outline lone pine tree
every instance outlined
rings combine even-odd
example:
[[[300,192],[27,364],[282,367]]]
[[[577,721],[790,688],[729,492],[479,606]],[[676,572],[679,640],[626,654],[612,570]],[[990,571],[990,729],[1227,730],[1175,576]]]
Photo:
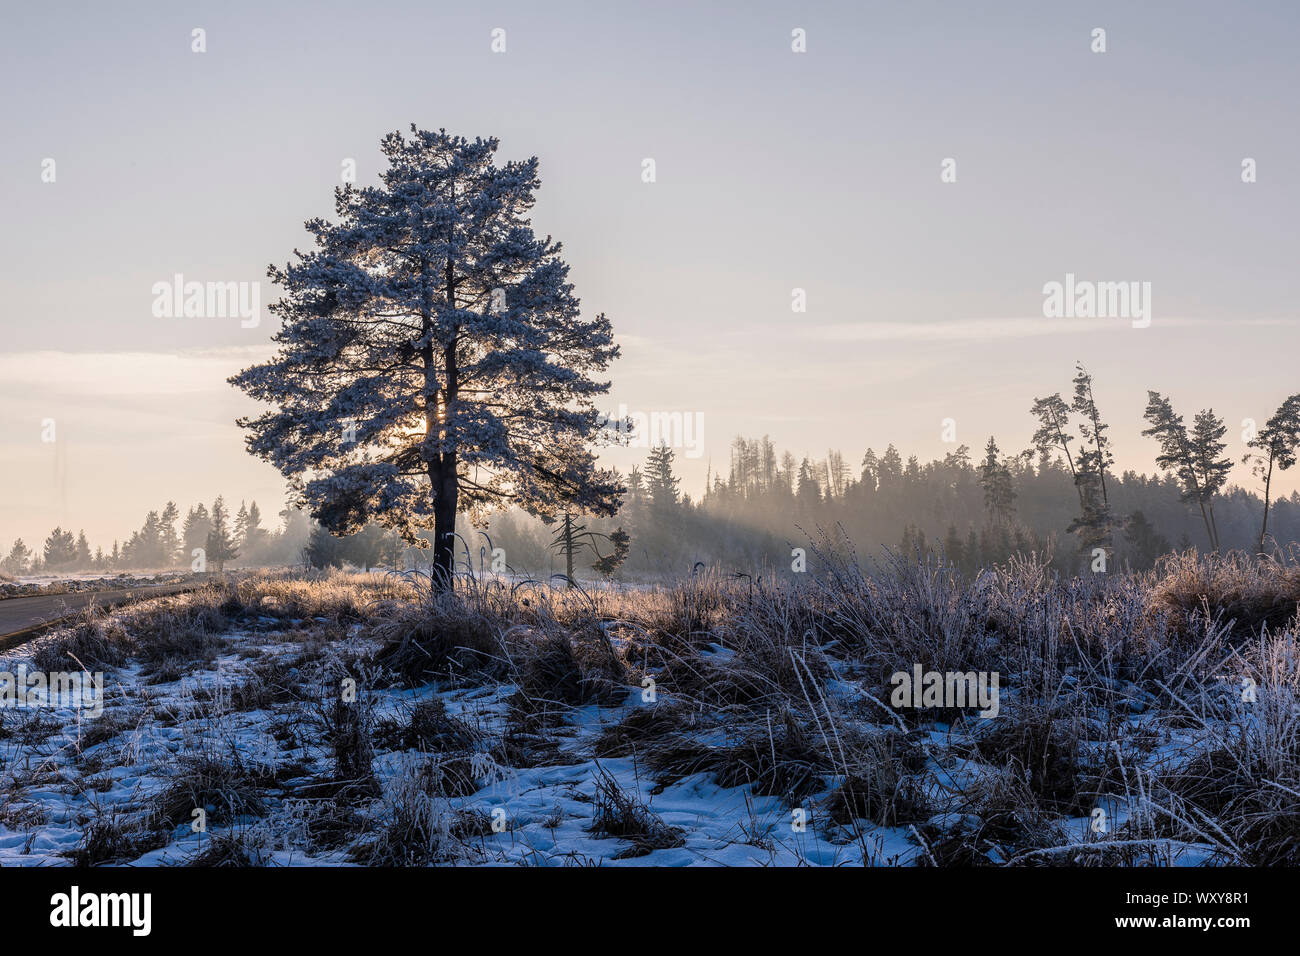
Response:
[[[282,319],[277,356],[231,377],[232,384],[277,408],[241,421],[250,451],[276,465],[316,518],[334,534],[353,534],[373,518],[415,544],[432,519],[434,578],[442,588],[451,582],[456,514],[463,510],[475,516],[511,503],[539,515],[566,508],[612,516],[622,489],[616,473],[598,467],[589,448],[603,425],[593,403],[610,385],[594,379],[618,354],[606,316],[582,319],[558,242],[535,236],[528,216],[539,184],[537,158],[495,166],[496,138],[469,140],[411,126],[410,139],[395,131],[381,141],[388,166],[377,187],[336,189],[337,224],[318,219],[306,223],[317,248],[268,273],[285,293],[270,309]]]
[[[1092,375],[1079,362],[1074,379],[1074,400],[1068,405],[1057,392],[1045,398],[1036,398],[1030,411],[1040,423],[1033,437],[1034,446],[1045,462],[1058,450],[1062,453],[1076,489],[1081,513],[1069,525],[1068,531],[1078,535],[1082,548],[1091,550],[1099,546],[1111,548],[1113,521],[1110,509],[1106,473],[1114,462],[1109,440],[1104,434],[1108,427],[1101,419],[1095,400]],[[1080,415],[1078,426],[1081,439],[1078,447],[1073,454],[1069,445],[1076,437],[1069,431],[1071,412]]]
[[[1243,456],[1242,463],[1251,465],[1254,476],[1263,479],[1263,516],[1257,547],[1259,552],[1263,552],[1267,533],[1272,481],[1275,470],[1287,470],[1297,462],[1297,451],[1300,447],[1300,393],[1288,397],[1266,423],[1247,444],[1251,450]]]
[[[1092,376],[1081,363],[1076,365],[1075,394],[1071,409],[1080,415],[1079,429],[1081,437],[1075,480],[1079,487],[1083,507],[1081,516],[1072,526],[1088,550],[1102,545],[1109,549],[1112,542],[1112,522],[1106,482],[1106,471],[1114,462],[1109,440],[1104,433],[1110,427],[1102,422],[1094,397]]]
[[[1191,435],[1191,446],[1203,496],[1206,500],[1215,551],[1220,549],[1220,535],[1213,507],[1214,499],[1226,483],[1231,469],[1231,460],[1221,456],[1227,444],[1221,440],[1226,433],[1226,426],[1221,418],[1215,416],[1212,409],[1203,409],[1194,417]]]

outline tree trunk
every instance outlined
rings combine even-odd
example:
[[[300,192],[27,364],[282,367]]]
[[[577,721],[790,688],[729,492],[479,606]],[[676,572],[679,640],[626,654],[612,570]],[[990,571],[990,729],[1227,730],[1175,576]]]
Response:
[[[1206,500],[1189,453],[1184,446],[1182,457],[1184,463],[1180,477],[1185,474],[1184,487],[1189,481],[1200,510],[1210,543],[1212,552],[1217,552],[1218,548],[1216,537],[1211,525],[1211,520],[1206,510]]]
[[[1263,517],[1261,531],[1258,548],[1258,553],[1263,553],[1266,534],[1268,515],[1270,504],[1271,478],[1271,474],[1273,466],[1273,455],[1270,453],[1268,469],[1265,482],[1265,491]]]
[[[441,363],[445,379],[442,390],[443,402],[441,412],[436,408],[438,391],[435,381],[433,348],[431,342],[425,346],[426,402],[425,411],[426,435],[432,437],[436,429],[441,449],[428,464],[434,508],[434,540],[431,577],[434,588],[439,591],[450,590],[454,584],[455,523],[458,505],[458,454],[448,424],[453,418],[458,395],[459,373],[456,351],[459,327],[452,331],[442,350]],[[456,280],[453,255],[455,225],[449,225],[447,258],[443,269],[444,301],[449,309],[456,309]],[[422,300],[422,330],[427,337],[432,327],[432,287],[429,281],[429,263],[424,261],[421,270]],[[455,188],[453,183],[451,196],[454,207]]]
[[[574,587],[574,546],[572,526],[572,515],[568,512],[564,513],[564,535],[566,563],[566,587]]]
[[[1105,507],[1108,511],[1108,497],[1104,477],[1105,464],[1102,445],[1100,441],[1099,420],[1093,395],[1091,385],[1088,385],[1088,400],[1093,412],[1091,416],[1094,433],[1094,445],[1096,449],[1099,479]]]
[[[1211,547],[1211,551],[1217,551],[1217,543],[1215,542],[1214,535],[1210,522],[1209,516],[1207,515],[1205,503],[1198,490],[1198,502]]]
[[[439,591],[448,590],[453,584],[454,562],[455,522],[457,511],[458,483],[456,479],[456,466],[454,452],[440,456],[443,460],[436,469],[431,469],[430,477],[434,487],[434,542],[431,574],[434,587]],[[447,458],[451,459],[450,468],[447,467]]]
[[[453,586],[455,522],[458,502],[458,456],[454,444],[450,449],[438,453],[437,476],[434,481],[435,536],[433,574],[435,586],[440,590],[448,590]],[[458,396],[459,375],[456,351],[458,334],[455,330],[443,350],[442,360],[445,377],[443,409],[438,423],[440,440],[444,447],[449,443],[448,423],[453,417]],[[446,265],[447,305],[455,306],[454,275],[450,259]]]
[[[1081,511],[1085,510],[1084,494],[1075,465],[1062,429],[1058,422],[1054,419],[1058,440],[1066,458],[1070,473],[1078,495]]]
[[[435,586],[440,590],[450,589],[453,583],[454,564],[455,524],[458,502],[458,456],[455,448],[437,454],[437,468],[430,471],[434,492],[434,549],[433,574]],[[442,353],[446,379],[445,398],[441,419],[437,424],[440,429],[440,438],[446,443],[448,435],[446,424],[452,415],[458,391],[458,368],[455,350],[456,344],[454,336]]]

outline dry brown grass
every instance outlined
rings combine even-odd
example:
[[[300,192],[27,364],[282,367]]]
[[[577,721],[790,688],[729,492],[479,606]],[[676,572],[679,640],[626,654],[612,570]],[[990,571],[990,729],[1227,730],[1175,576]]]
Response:
[[[488,731],[451,718],[436,698],[412,706],[397,719],[373,722],[367,705],[323,697],[314,742],[335,760],[332,784],[381,807],[381,824],[351,856],[375,864],[452,862],[468,858],[461,837],[481,830],[481,821],[452,811],[448,799],[477,792],[499,767],[552,766],[581,759],[562,734],[576,707],[622,708],[586,746],[595,757],[631,757],[660,789],[694,773],[801,807],[811,799],[833,827],[913,826],[922,861],[946,865],[1168,862],[1190,847],[1225,863],[1300,865],[1300,665],[1295,650],[1300,572],[1293,563],[1240,556],[1172,556],[1147,575],[1055,579],[1043,562],[1016,560],[967,581],[946,565],[888,559],[870,569],[843,553],[821,555],[820,573],[785,582],[697,573],[670,587],[584,590],[462,581],[454,593],[432,595],[415,579],[376,575],[256,575],[84,620],[41,649],[37,658],[52,669],[75,657],[90,667],[141,660],[158,675],[190,668],[218,653],[231,626],[282,630],[303,641],[302,660],[328,653],[331,680],[347,672],[408,688],[512,685],[505,726]],[[997,718],[980,720],[971,709],[895,709],[888,705],[889,675],[918,664],[926,670],[999,673],[1003,697]],[[216,766],[185,763],[162,803],[162,819],[182,821],[203,798],[232,816],[256,814],[269,780],[235,781],[225,758]],[[595,831],[630,840],[629,854],[677,844],[677,834],[606,775],[598,787]],[[310,693],[279,657],[251,660],[247,676],[224,700],[232,710],[305,705]],[[1082,843],[1062,830],[1062,818],[1084,816],[1104,798],[1130,807],[1129,822],[1112,837]],[[374,782],[370,767],[377,748],[427,754],[398,781]],[[108,822],[86,839],[85,859],[113,858],[118,838]],[[947,771],[960,759],[980,768],[977,778],[958,783]],[[367,649],[335,655],[334,643],[355,632]],[[1254,682],[1259,699],[1247,705],[1237,691],[1243,678]],[[1176,735],[1179,755],[1150,758]],[[356,822],[336,829],[339,842],[355,837]],[[35,731],[5,724],[2,733],[30,737]],[[643,678],[655,693],[638,705]],[[234,845],[214,856],[240,860]]]
[[[1179,627],[1186,629],[1194,627],[1197,618],[1223,621],[1236,637],[1256,636],[1262,626],[1277,629],[1295,621],[1300,604],[1300,566],[1294,549],[1288,560],[1279,554],[1265,561],[1238,551],[1223,555],[1198,555],[1195,551],[1165,556],[1152,574],[1151,608],[1168,612]]]
[[[629,793],[620,786],[616,779],[602,768],[598,768],[591,832],[598,836],[617,838],[628,841],[630,846],[616,855],[615,860],[643,856],[657,850],[684,846],[685,839],[680,828],[670,827],[635,795]]]

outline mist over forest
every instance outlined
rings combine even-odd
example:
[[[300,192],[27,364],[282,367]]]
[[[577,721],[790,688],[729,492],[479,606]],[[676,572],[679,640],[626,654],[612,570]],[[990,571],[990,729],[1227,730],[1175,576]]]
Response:
[[[671,447],[651,449],[642,465],[631,468],[617,516],[581,519],[585,528],[607,535],[623,528],[630,538],[626,559],[612,575],[617,581],[668,578],[703,564],[728,572],[791,574],[793,551],[825,538],[854,547],[863,558],[880,558],[885,548],[906,555],[939,556],[968,575],[1014,554],[1037,555],[1066,577],[1088,571],[1094,558],[1072,526],[1080,509],[1076,483],[1063,459],[1034,451],[976,456],[963,444],[943,458],[922,462],[890,445],[880,452],[869,448],[857,461],[836,450],[816,460],[777,449],[769,438],[735,438],[726,470],[712,468],[707,491],[695,497],[681,492]],[[283,505],[269,521],[256,501],[231,508],[223,498],[209,506],[199,503],[182,512],[170,501],[120,541],[92,544],[69,529],[58,529],[22,559],[12,546],[0,569],[13,574],[64,571],[155,570],[189,565],[195,548],[226,558],[231,567],[287,566],[411,568],[427,564],[428,555],[374,522],[355,535],[335,537],[300,508]],[[1203,520],[1173,474],[1142,474],[1129,470],[1106,477],[1114,520],[1108,558],[1116,569],[1147,570],[1167,551],[1210,550]],[[565,571],[553,515],[548,523],[516,508],[473,522],[463,514],[459,520],[457,558],[462,570],[490,571],[497,548],[511,572],[545,577]],[[1264,504],[1260,494],[1230,485],[1214,496],[1213,507],[1222,549],[1252,551],[1257,547]],[[1267,546],[1285,552],[1300,539],[1300,491],[1270,502]],[[589,565],[598,557],[578,561],[578,578],[601,578]],[[609,553],[609,544],[597,542],[598,553]],[[214,514],[219,528],[211,541]]]

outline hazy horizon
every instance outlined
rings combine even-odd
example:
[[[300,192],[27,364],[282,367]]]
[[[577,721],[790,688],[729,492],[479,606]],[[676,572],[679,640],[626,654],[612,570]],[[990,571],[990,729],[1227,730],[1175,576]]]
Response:
[[[676,453],[684,490],[698,496],[708,467],[725,472],[731,438],[768,436],[798,457],[842,450],[855,473],[867,446],[937,459],[956,446],[941,439],[944,418],[977,457],[990,433],[1009,454],[1029,446],[1034,397],[1070,390],[1076,359],[1092,371],[1120,470],[1154,473],[1155,440],[1141,437],[1147,388],[1165,392],[1185,419],[1207,406],[1226,419],[1232,460],[1242,456],[1241,420],[1263,421],[1294,391],[1299,316],[1289,283],[1297,256],[1300,144],[1289,97],[1300,85],[1294,47],[1300,11],[1279,2],[1239,11],[1212,4],[1094,5],[1070,12],[1011,2],[991,11],[936,4],[740,5],[707,11],[686,3],[617,11],[501,4],[484,13],[400,3],[378,5],[384,30],[369,45],[342,3],[133,12],[136,5],[15,10],[0,44],[8,86],[3,163],[5,346],[0,356],[0,452],[7,467],[0,504],[0,546],[20,537],[35,548],[55,525],[85,530],[94,548],[126,537],[166,501],[258,500],[269,524],[285,495],[278,472],[247,454],[234,418],[255,408],[225,378],[269,353],[274,289],[264,271],[310,245],[303,221],[331,214],[342,163],[355,159],[359,184],[376,182],[381,135],[410,125],[501,139],[500,161],[539,156],[542,185],[532,221],[561,241],[584,312],[608,314],[623,352],[605,408],[702,416],[702,454]],[[1043,286],[1070,275],[1099,282],[1151,282],[1152,320],[1045,318]],[[198,282],[260,282],[260,320],[155,317],[153,287],[178,275]],[[1300,468],[1275,476],[1275,497],[1300,489]],[[605,456],[625,472],[645,451],[626,448]],[[807,30],[807,53],[790,51],[793,28]],[[1094,27],[1107,30],[1107,52],[1089,50]],[[957,182],[940,182],[942,161],[956,158]],[[492,29],[507,30],[506,53],[491,52]],[[1257,160],[1258,182],[1242,183],[1244,158]],[[206,30],[206,53],[191,53],[193,28]],[[1236,464],[1231,481],[1253,490],[1249,469]],[[792,290],[806,290],[807,312],[792,312]],[[656,182],[641,181],[644,158],[656,160]],[[56,160],[56,180],[42,181],[44,160]]]

